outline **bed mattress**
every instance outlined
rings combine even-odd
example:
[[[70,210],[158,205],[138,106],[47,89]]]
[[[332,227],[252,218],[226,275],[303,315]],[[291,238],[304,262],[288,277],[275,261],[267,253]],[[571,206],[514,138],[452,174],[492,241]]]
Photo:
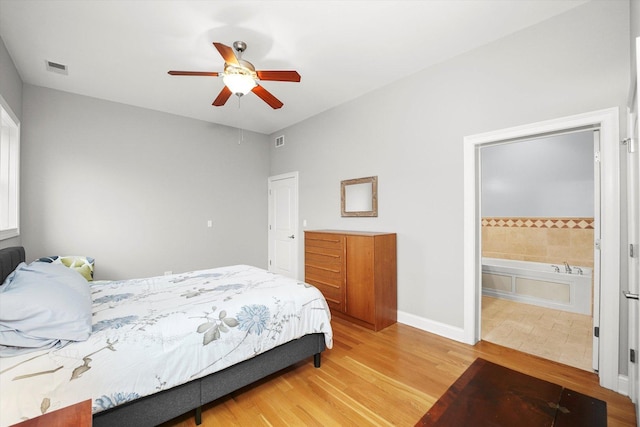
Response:
[[[93,329],[88,341],[71,343],[61,348],[39,351],[17,356],[0,358],[0,426],[5,426],[91,398],[94,413],[173,387],[218,371],[310,333],[323,333],[327,347],[332,348],[332,334],[329,309],[321,293],[313,286],[250,266],[239,265],[174,275],[132,280],[89,282],[93,301]]]

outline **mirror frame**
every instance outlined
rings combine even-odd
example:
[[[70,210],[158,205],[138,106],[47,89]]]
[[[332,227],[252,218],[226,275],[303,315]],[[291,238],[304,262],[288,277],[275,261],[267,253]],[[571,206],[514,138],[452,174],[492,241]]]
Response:
[[[378,217],[378,177],[374,176],[368,177],[346,180],[341,181],[341,217]],[[360,184],[364,184],[367,183],[371,183],[372,189],[372,198],[371,202],[372,209],[367,211],[346,211],[346,186]]]

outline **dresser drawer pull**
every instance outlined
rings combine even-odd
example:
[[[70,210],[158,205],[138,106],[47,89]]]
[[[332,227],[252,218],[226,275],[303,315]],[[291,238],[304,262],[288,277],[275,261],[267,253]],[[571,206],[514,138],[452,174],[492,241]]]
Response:
[[[342,240],[326,239],[320,239],[307,237],[307,241],[309,242],[314,241],[323,242],[340,243],[341,241]]]
[[[323,256],[335,258],[339,258],[342,256],[340,255],[332,254],[328,254],[323,252],[319,252],[311,250],[306,250],[306,253],[310,254]]]
[[[326,297],[325,298],[328,302],[333,303],[339,305],[341,304],[341,301],[331,298],[327,297]]]
[[[322,280],[308,279],[308,282],[312,284],[316,283],[321,285],[337,289],[339,289],[342,287],[338,284],[336,284],[323,281]]]
[[[313,265],[314,264],[307,264],[306,267],[309,267],[324,271],[330,272],[333,273],[340,273],[340,270],[338,269],[334,269],[326,267]]]

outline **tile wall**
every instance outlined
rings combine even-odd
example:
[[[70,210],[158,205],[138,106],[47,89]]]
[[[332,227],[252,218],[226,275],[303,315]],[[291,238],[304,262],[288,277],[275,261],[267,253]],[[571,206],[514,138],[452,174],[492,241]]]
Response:
[[[565,261],[572,265],[593,267],[593,260],[594,218],[526,218],[487,217],[482,219],[482,255],[486,257],[539,262],[554,264],[561,264]]]

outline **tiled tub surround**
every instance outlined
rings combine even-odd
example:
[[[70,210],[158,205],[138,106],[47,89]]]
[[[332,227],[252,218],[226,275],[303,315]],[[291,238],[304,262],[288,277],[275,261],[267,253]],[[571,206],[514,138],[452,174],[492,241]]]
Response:
[[[521,269],[509,266],[508,274],[502,271],[502,266],[493,268],[483,265],[483,294],[537,305],[585,314],[591,314],[592,292],[592,284],[590,271],[593,267],[593,258],[594,218],[522,217],[484,217],[482,221],[482,259],[496,259],[498,265],[501,260],[522,261],[536,263]],[[549,271],[539,275],[526,270],[536,269],[541,266]],[[565,262],[571,266],[573,274],[566,274]],[[559,274],[553,275],[554,266],[558,266]],[[588,274],[579,275],[581,271]],[[553,280],[550,276],[557,276]]]
[[[482,257],[539,262],[558,265],[562,266],[565,261],[571,265],[583,266],[593,268],[593,249],[594,239],[593,218],[554,218],[550,217],[538,218],[521,217],[517,218],[505,217],[488,217],[482,219]]]

